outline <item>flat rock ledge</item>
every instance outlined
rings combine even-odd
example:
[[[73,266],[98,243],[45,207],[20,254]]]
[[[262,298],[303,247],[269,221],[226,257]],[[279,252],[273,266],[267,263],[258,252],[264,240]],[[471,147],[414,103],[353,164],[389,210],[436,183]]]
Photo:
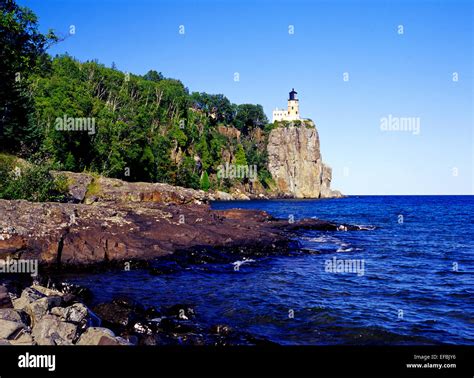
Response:
[[[265,212],[248,210],[211,210],[209,206],[204,204],[181,204],[157,202],[136,202],[113,201],[97,202],[93,205],[66,203],[35,203],[24,201],[12,201],[0,200],[0,259],[38,259],[39,264],[64,268],[75,266],[131,260],[148,260],[172,254],[177,251],[205,248],[235,249],[243,252],[260,251],[284,251],[292,247],[292,233],[302,228],[332,231],[341,231],[360,229],[356,226],[344,225],[313,219],[306,219],[298,222],[290,223],[286,220],[276,220]]]

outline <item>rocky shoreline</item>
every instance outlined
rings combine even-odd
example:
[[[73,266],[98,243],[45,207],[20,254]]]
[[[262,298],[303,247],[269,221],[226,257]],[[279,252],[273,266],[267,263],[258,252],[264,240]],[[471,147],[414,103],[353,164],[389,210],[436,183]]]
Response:
[[[164,345],[241,345],[274,344],[269,341],[255,337],[247,333],[237,331],[224,324],[204,325],[192,307],[186,304],[178,304],[158,309],[151,307],[146,308],[140,304],[128,298],[117,298],[110,302],[98,304],[91,308],[84,303],[90,298],[90,293],[87,289],[64,283],[53,284],[51,289],[36,282],[19,290],[17,282],[4,285],[0,285],[0,345],[99,345],[103,346]]]
[[[76,271],[94,272],[98,269],[127,270],[146,267],[151,275],[166,274],[193,264],[226,263],[241,259],[287,253],[298,250],[295,234],[304,229],[335,231],[360,230],[360,227],[312,219],[296,221],[274,218],[265,212],[239,209],[225,210],[211,210],[204,192],[161,184],[127,183],[115,179],[94,178],[81,174],[71,174],[69,178],[71,202],[67,203],[40,203],[0,200],[0,262],[36,262],[40,272],[20,272],[0,275],[0,344],[11,345],[163,345],[173,344],[212,345],[252,345],[269,342],[221,324],[203,325],[191,305],[183,304],[161,308],[146,308],[129,298],[116,298],[111,302],[92,305],[89,291],[57,280],[57,273]]]
[[[336,230],[340,227],[347,229],[353,227],[314,219],[293,222],[275,219],[263,211],[241,210],[212,210],[209,205],[209,193],[162,184],[132,183],[101,177],[93,177],[87,174],[66,172],[69,185],[69,203],[36,203],[19,200],[12,201],[0,200],[0,259],[35,259],[43,266],[63,268],[131,260],[148,260],[168,255],[180,250],[203,248],[219,248],[225,250],[239,250],[242,254],[262,251],[285,251],[292,247],[291,233],[301,228],[310,228],[322,230]]]

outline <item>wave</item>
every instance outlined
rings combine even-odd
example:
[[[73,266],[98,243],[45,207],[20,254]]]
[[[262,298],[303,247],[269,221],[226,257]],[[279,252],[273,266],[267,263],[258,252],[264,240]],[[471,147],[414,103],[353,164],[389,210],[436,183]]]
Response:
[[[232,263],[232,264],[234,267],[234,269],[238,269],[241,266],[248,263],[255,262],[255,260],[251,259],[246,259],[242,260],[238,260]]]
[[[359,225],[355,224],[355,226],[359,227],[360,230],[374,230],[378,227],[375,226],[369,225]]]

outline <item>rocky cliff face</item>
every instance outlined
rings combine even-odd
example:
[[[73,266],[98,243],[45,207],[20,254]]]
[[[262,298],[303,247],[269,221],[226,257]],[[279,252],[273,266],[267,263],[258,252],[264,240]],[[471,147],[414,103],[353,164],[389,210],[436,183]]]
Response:
[[[331,168],[323,163],[320,151],[320,145],[319,136],[316,127],[312,121],[303,121],[298,125],[293,125],[283,124],[271,131],[268,142],[267,149],[269,162],[268,167],[276,184],[280,196],[284,196],[298,198],[323,198],[340,197],[341,193],[330,189],[332,174]]]

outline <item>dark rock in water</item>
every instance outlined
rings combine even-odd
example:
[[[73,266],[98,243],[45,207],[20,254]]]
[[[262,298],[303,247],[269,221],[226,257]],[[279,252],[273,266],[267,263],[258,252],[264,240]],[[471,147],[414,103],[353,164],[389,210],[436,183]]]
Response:
[[[162,313],[159,311],[154,307],[149,307],[145,310],[143,315],[148,319],[158,318],[162,316]]]
[[[131,307],[122,305],[121,303],[113,302],[99,304],[94,307],[93,311],[103,320],[105,326],[111,326],[120,327],[124,328],[131,325],[137,319],[137,315]]]
[[[159,328],[164,332],[168,333],[183,334],[193,332],[195,329],[189,324],[185,324],[181,322],[177,322],[177,321],[170,318],[163,318],[159,324]]]
[[[266,340],[235,330],[224,324],[220,324],[210,327],[201,324],[193,307],[188,304],[177,304],[158,309],[151,307],[147,308],[133,300],[126,298],[117,298],[110,302],[97,305],[94,312],[78,300],[76,296],[35,284],[22,290],[21,296],[13,301],[14,308],[0,309],[0,339],[6,339],[5,343],[13,345],[175,345],[239,345],[272,344]],[[63,288],[68,286],[56,285],[55,288]],[[67,300],[68,295],[73,296]]]
[[[185,304],[177,304],[170,307],[164,308],[163,313],[167,316],[175,316],[181,319],[187,320],[188,319],[193,318],[195,317],[195,313],[194,309],[190,306]]]
[[[133,331],[138,334],[142,334],[152,335],[156,330],[156,326],[150,326],[150,323],[138,321],[133,324]]]

